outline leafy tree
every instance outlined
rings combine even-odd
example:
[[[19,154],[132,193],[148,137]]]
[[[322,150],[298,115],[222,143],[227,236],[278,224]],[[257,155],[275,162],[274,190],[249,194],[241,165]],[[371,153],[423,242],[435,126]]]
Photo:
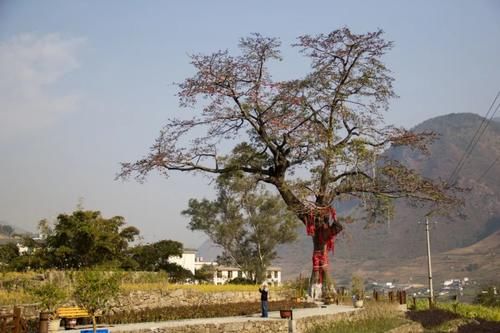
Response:
[[[241,277],[237,277],[228,281],[229,284],[243,285],[254,284],[255,282],[254,280],[246,278]]]
[[[139,230],[132,226],[124,227],[125,223],[123,217],[117,216],[107,219],[102,217],[100,211],[87,211],[77,210],[70,215],[64,214],[60,214],[57,218],[57,222],[51,232],[46,237],[46,253],[51,267],[64,268],[72,268],[89,267],[105,263],[116,261],[120,261],[124,255],[129,243],[139,234]]]
[[[201,282],[209,282],[213,281],[215,270],[214,266],[210,265],[204,265],[199,269],[195,270],[194,279]]]
[[[163,270],[165,270],[168,274],[168,278],[170,282],[176,283],[181,282],[185,282],[194,279],[194,275],[191,271],[186,269],[179,265],[174,263],[167,263],[163,265]]]
[[[382,61],[382,56],[392,48],[392,42],[384,40],[382,30],[357,35],[345,27],[327,34],[300,36],[294,46],[311,62],[310,72],[295,79],[279,81],[273,80],[269,68],[271,62],[281,60],[279,40],[255,34],[240,41],[241,55],[233,56],[227,51],[220,51],[207,55],[192,55],[191,60],[196,74],[179,84],[180,104],[185,107],[200,106],[200,112],[191,119],[173,119],[163,128],[148,155],[134,163],[123,163],[119,177],[135,176],[141,180],[154,169],[168,176],[173,171],[212,173],[216,175],[243,172],[260,182],[268,183],[276,188],[291,211],[306,224],[313,243],[313,282],[321,284],[328,275],[328,250],[335,235],[343,230],[342,221],[338,219],[331,208],[336,201],[353,200],[367,213],[365,219],[369,224],[388,214],[393,199],[404,198],[415,204],[431,203],[448,204],[455,203],[454,196],[447,193],[447,184],[426,179],[404,164],[387,158],[383,153],[389,147],[404,147],[425,153],[435,134],[428,132],[418,133],[384,124],[383,113],[388,107],[390,99],[394,97],[392,74]],[[233,147],[229,154],[223,155],[229,147]]]
[[[38,269],[43,267],[46,263],[46,259],[44,255],[44,248],[42,243],[33,239],[32,237],[28,236],[23,236],[20,242],[20,245],[25,248],[25,251],[19,256],[15,262],[15,269],[19,271],[21,270]]]
[[[0,233],[5,235],[9,237],[11,237],[12,236],[14,232],[14,228],[12,226],[8,225],[6,225],[0,224]]]
[[[103,311],[108,304],[119,294],[120,282],[119,275],[111,272],[93,271],[82,271],[77,276],[74,294],[74,297],[78,305],[86,309],[92,318],[93,328],[93,332],[96,333],[96,315]]]
[[[481,292],[477,295],[475,299],[475,303],[476,303],[487,306],[496,307],[500,307],[500,284],[497,283],[496,285],[492,285],[485,287],[481,287]]]
[[[62,288],[57,283],[53,282],[46,282],[30,290],[30,292],[41,305],[44,310],[49,312],[54,316],[56,309],[56,307],[65,301],[67,297],[66,291]]]
[[[20,256],[19,251],[19,249],[15,243],[6,243],[8,244],[0,245],[0,267],[4,270],[8,271],[12,269],[13,269],[14,263],[19,257]]]
[[[189,208],[181,213],[191,217],[189,228],[193,230],[200,230],[207,234],[212,241],[223,249],[222,256],[218,259],[220,263],[234,265],[247,272],[249,276],[254,276],[259,283],[265,279],[266,269],[277,256],[276,249],[278,245],[293,241],[296,237],[297,218],[289,211],[280,197],[271,194],[252,180],[239,175],[231,177],[220,176],[217,182],[218,197],[215,201],[190,199]]]
[[[132,248],[128,251],[129,257],[131,260],[126,262],[126,265],[129,265],[132,269],[148,271],[157,271],[168,268],[168,258],[172,256],[182,256],[183,247],[182,243],[170,240],[162,240],[153,244],[139,245]]]

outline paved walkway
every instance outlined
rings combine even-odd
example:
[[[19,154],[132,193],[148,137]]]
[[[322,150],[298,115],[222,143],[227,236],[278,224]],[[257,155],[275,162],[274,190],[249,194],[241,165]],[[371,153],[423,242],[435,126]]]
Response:
[[[274,320],[281,320],[279,311],[271,311],[269,314],[269,318],[261,318],[260,314],[256,314],[247,316],[238,316],[211,318],[190,319],[165,321],[161,322],[152,322],[116,325],[105,327],[109,328],[111,333],[116,332],[133,332],[141,330],[150,330],[153,332],[157,329],[167,327],[180,327],[189,325],[204,324],[214,324],[229,323],[253,321]],[[307,317],[325,315],[349,312],[358,310],[351,306],[339,305],[330,305],[316,308],[309,308],[293,309],[293,319],[298,319]],[[83,328],[64,331],[67,332],[72,332],[79,331]]]

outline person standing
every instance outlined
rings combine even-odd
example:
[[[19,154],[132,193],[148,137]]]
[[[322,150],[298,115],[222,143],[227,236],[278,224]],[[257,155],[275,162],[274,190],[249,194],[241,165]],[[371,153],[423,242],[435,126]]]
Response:
[[[269,290],[268,286],[266,282],[264,282],[259,289],[259,291],[261,295],[261,309],[262,313],[261,317],[267,318],[268,316],[268,304]]]

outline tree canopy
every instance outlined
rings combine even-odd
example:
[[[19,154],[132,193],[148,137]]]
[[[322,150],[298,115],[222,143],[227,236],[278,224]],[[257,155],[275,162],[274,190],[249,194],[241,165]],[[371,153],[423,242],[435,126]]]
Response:
[[[233,55],[226,51],[218,51],[208,55],[196,54],[190,57],[196,73],[179,84],[179,98],[181,107],[199,107],[193,117],[169,120],[146,156],[135,162],[122,164],[120,177],[134,176],[141,180],[155,169],[167,176],[173,171],[200,172],[218,175],[243,171],[257,181],[274,185],[290,210],[305,223],[309,224],[315,252],[313,266],[327,267],[327,241],[342,230],[342,225],[330,209],[337,200],[353,200],[360,203],[359,209],[366,211],[366,221],[373,222],[385,214],[393,199],[404,198],[415,204],[427,203],[452,204],[455,198],[447,192],[447,183],[426,179],[400,161],[390,160],[384,156],[384,151],[391,146],[403,146],[426,154],[428,145],[436,138],[432,132],[414,132],[384,123],[383,112],[388,109],[390,100],[395,97],[391,72],[381,60],[394,44],[384,39],[382,30],[358,35],[345,27],[325,34],[299,36],[292,46],[309,60],[311,67],[308,73],[289,80],[274,80],[271,74],[272,62],[282,60],[279,39],[255,34],[241,39],[239,45],[240,55]],[[324,273],[315,275],[315,282],[321,283]],[[223,153],[231,146],[230,154]]]
[[[70,214],[61,214],[57,217],[57,221],[52,232],[47,235],[46,240],[46,254],[52,266],[59,268],[70,268],[91,267],[99,264],[108,263],[115,261],[120,261],[124,252],[127,248],[129,242],[133,241],[139,233],[138,229],[132,226],[125,227],[125,222],[123,217],[117,216],[107,219],[103,217],[99,211],[90,211],[78,210]]]
[[[179,84],[181,106],[189,107],[202,105],[201,112],[187,120],[171,119],[161,132],[148,155],[134,163],[122,163],[121,177],[133,174],[140,179],[156,168],[167,175],[172,171],[199,171],[219,174],[241,171],[254,176],[258,180],[275,185],[287,204],[302,220],[312,207],[325,207],[334,200],[348,197],[361,198],[368,203],[380,198],[410,198],[420,201],[450,201],[442,185],[423,178],[402,163],[381,159],[382,153],[390,146],[405,146],[424,152],[436,135],[428,132],[416,133],[384,123],[382,112],[388,108],[389,100],[397,95],[393,92],[391,71],[382,63],[381,57],[392,48],[392,43],[383,39],[381,30],[364,34],[354,34],[347,27],[325,34],[300,36],[294,46],[311,61],[311,72],[301,78],[284,81],[274,81],[269,71],[269,62],[281,60],[279,40],[255,34],[240,41],[241,56],[231,56],[228,51],[220,51],[207,55],[192,55],[191,59],[196,71],[195,75]],[[218,148],[222,141],[236,143],[230,155],[223,155]],[[199,127],[206,131],[194,139],[190,146],[183,138],[190,132],[201,133]],[[300,170],[306,171],[298,176],[295,172]]]
[[[132,260],[133,264],[131,268],[138,270],[151,271],[168,270],[168,258],[172,256],[182,256],[183,247],[182,243],[170,240],[163,240],[155,243],[133,246],[128,252],[128,257]]]
[[[24,248],[21,254],[17,244],[13,242],[0,246],[0,270],[24,270],[44,268],[69,269],[88,269],[100,266],[104,268],[118,268],[128,270],[157,271],[163,270],[169,273],[169,280],[184,280],[192,277],[192,273],[175,264],[168,262],[169,257],[183,255],[183,244],[179,242],[170,240],[163,240],[150,244],[138,244],[131,246],[131,243],[137,239],[140,233],[136,227],[126,225],[123,217],[117,216],[110,218],[104,218],[99,211],[88,211],[80,207],[70,214],[59,214],[53,226],[48,220],[44,219],[39,222],[39,228],[42,239],[33,239],[27,236],[16,241]]]
[[[190,217],[189,229],[203,231],[213,242],[221,247],[223,251],[222,255],[217,260],[222,264],[235,265],[255,278],[257,282],[262,282],[265,278],[266,269],[277,256],[276,249],[278,245],[293,241],[296,237],[297,217],[289,211],[281,198],[266,191],[263,186],[249,180],[241,175],[230,177],[220,176],[217,181],[217,187],[218,195],[216,200],[210,201],[206,199],[201,200],[191,199],[188,208],[181,213]]]

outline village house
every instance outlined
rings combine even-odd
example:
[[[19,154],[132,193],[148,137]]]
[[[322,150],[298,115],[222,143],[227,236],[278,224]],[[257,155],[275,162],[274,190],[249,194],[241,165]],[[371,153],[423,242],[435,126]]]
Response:
[[[237,267],[219,266],[216,262],[204,261],[202,257],[196,257],[197,250],[193,249],[185,248],[181,256],[177,256],[169,257],[169,262],[174,263],[195,274],[196,270],[200,269],[205,265],[214,266],[214,273],[212,283],[217,284],[224,284],[236,278],[247,278],[246,274]],[[271,266],[267,268],[266,277],[266,282],[273,285],[280,285],[282,280],[281,269],[280,267]]]

